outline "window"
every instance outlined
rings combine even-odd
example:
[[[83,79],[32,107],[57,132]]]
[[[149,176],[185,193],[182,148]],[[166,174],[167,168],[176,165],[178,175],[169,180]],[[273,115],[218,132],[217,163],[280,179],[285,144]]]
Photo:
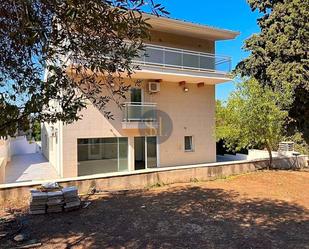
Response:
[[[131,88],[131,102],[136,103],[141,103],[142,101],[142,89],[138,88]]]
[[[114,172],[127,171],[128,169],[128,138],[122,137],[117,138],[115,137],[108,138],[98,138],[78,139],[78,176],[106,173]]]
[[[191,136],[185,136],[184,139],[184,147],[186,152],[194,151],[193,150],[193,137]]]

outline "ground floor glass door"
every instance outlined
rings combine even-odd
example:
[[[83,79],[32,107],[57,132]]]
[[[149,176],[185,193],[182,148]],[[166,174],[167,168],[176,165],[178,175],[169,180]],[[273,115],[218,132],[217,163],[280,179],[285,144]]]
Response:
[[[150,168],[156,168],[157,166],[157,137],[134,137],[134,144],[135,164],[135,170],[145,169]]]
[[[146,137],[146,141],[147,157],[147,168],[156,168],[157,166],[157,137]]]

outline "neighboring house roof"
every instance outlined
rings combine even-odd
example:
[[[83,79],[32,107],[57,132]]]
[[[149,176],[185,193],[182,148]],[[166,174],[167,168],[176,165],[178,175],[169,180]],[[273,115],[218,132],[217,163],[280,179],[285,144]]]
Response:
[[[149,18],[148,22],[152,27],[155,30],[182,35],[185,35],[202,39],[213,40],[227,40],[236,38],[240,33],[236,31],[221,29],[205,25],[190,22],[182,20],[165,17],[160,16],[160,17],[154,15],[148,14],[144,14],[145,18]]]

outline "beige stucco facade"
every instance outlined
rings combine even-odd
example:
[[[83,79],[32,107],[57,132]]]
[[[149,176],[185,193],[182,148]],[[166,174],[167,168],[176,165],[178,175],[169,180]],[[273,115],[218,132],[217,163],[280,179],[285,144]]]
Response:
[[[164,142],[160,143],[160,136],[158,136],[158,161],[160,167],[211,162],[215,162],[216,158],[216,147],[214,134],[215,116],[215,86],[211,85],[206,85],[200,88],[195,84],[188,84],[189,92],[184,92],[182,88],[177,83],[169,82],[161,82],[161,89],[159,93],[153,94],[148,93],[146,87],[148,82],[144,82],[143,86],[144,98],[145,102],[157,103],[157,109],[167,114],[171,119],[173,128],[169,137]],[[62,157],[62,177],[69,177],[77,176],[77,139],[82,138],[128,137],[129,145],[129,169],[134,171],[134,137],[139,136],[144,136],[143,131],[136,129],[122,129],[122,123],[123,111],[115,103],[111,102],[108,107],[115,116],[115,120],[111,120],[104,117],[96,107],[89,103],[88,107],[81,112],[82,119],[72,124],[68,125],[58,126],[58,138],[50,137],[47,149],[44,149],[44,153],[56,169],[59,168],[56,164],[59,157]],[[184,136],[193,136],[194,150],[191,152],[185,152],[184,147]],[[62,151],[57,151],[57,145],[62,144]]]
[[[148,42],[147,40],[146,43],[157,45],[170,47],[174,48],[178,48],[208,53],[214,53],[215,51],[215,45],[214,41],[197,38],[194,38],[177,34],[173,34],[165,32],[153,30],[151,32],[151,38]]]
[[[171,119],[172,127],[168,137],[160,135],[159,128],[156,135],[157,139],[157,167],[163,167],[216,162],[216,146],[214,133],[215,125],[215,84],[229,80],[229,76],[210,72],[205,72],[186,70],[161,68],[157,66],[153,68],[141,68],[132,78],[126,80],[127,84],[134,85],[134,80],[138,79],[142,81],[141,87],[143,96],[142,102],[156,104],[156,109],[164,113]],[[149,135],[149,130],[138,129],[138,125],[133,128],[123,127],[123,110],[111,101],[106,107],[114,116],[114,120],[105,118],[98,108],[90,103],[81,113],[82,119],[72,124],[64,125],[60,123],[54,124],[44,124],[42,131],[42,145],[44,154],[62,177],[73,177],[78,176],[78,139],[121,137],[128,138],[128,171],[135,171],[135,137],[145,136]],[[151,31],[151,40],[145,43],[162,46],[205,53],[215,54],[215,42],[220,30],[213,31],[214,35],[205,35],[212,31],[209,27],[200,38],[186,33],[163,31],[158,28]],[[148,83],[155,80],[160,82],[160,91],[155,93],[149,93]],[[192,136],[192,151],[185,151],[185,136]],[[231,35],[226,31],[222,31],[221,39],[227,39],[223,35]],[[126,102],[131,102],[129,93]],[[164,120],[160,125],[165,126]]]

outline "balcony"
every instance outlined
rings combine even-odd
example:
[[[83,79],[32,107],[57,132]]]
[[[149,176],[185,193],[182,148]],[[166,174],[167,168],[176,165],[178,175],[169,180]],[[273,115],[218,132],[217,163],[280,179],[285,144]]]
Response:
[[[140,129],[153,128],[157,128],[157,108],[155,103],[126,102],[125,104],[124,102],[122,128],[125,129]]]
[[[134,58],[133,63],[139,66],[141,70],[136,70],[135,73],[130,77],[138,79],[161,79],[165,81],[176,82],[185,81],[189,83],[197,83],[204,82],[207,84],[216,84],[232,80],[230,73],[231,69],[231,57],[212,54],[168,47],[146,44],[144,51],[140,52],[140,56]],[[73,59],[74,63],[79,63],[80,59]],[[126,77],[125,72],[122,76]]]
[[[231,70],[231,57],[193,51],[173,48],[154,45],[146,45],[145,51],[141,52],[140,56],[134,59],[134,63],[141,67],[141,71],[146,70],[158,70],[163,73],[176,72],[182,74],[188,73],[191,75],[199,77],[218,77],[230,79],[228,75]]]

